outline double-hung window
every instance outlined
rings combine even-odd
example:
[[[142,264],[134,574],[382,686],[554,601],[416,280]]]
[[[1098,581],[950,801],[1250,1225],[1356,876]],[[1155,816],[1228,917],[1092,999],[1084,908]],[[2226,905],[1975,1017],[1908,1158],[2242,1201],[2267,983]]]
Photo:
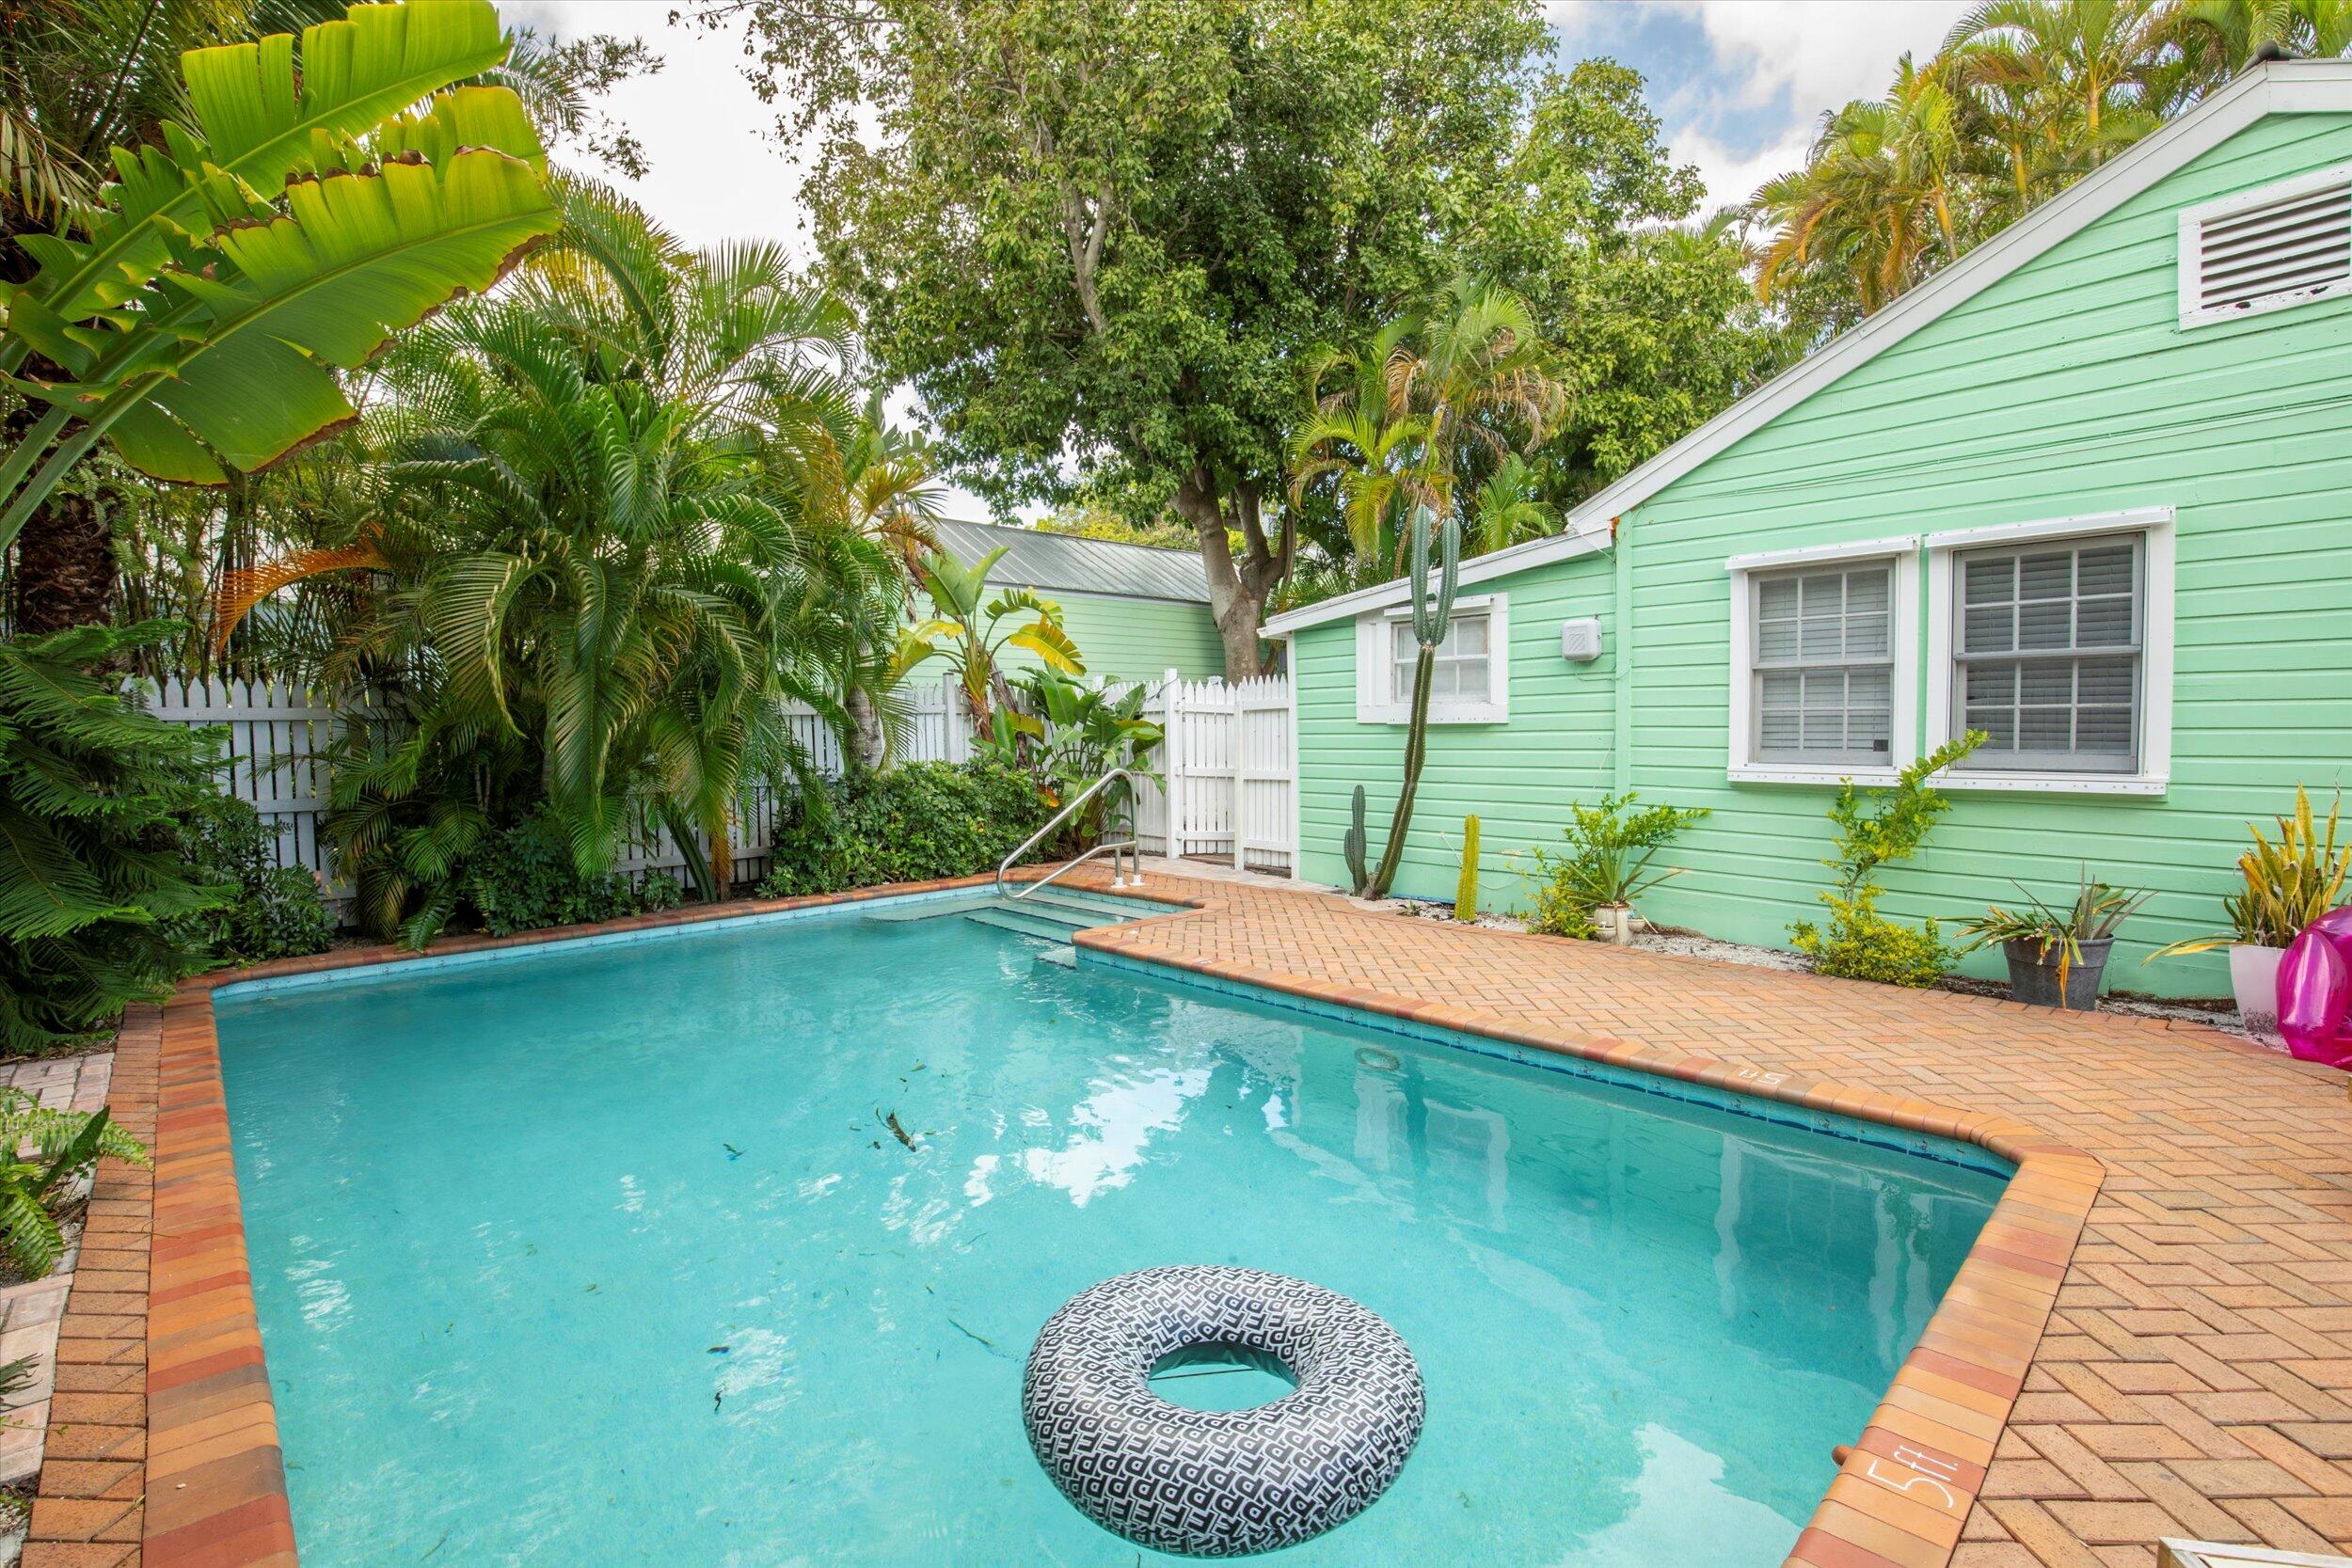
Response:
[[[1894,564],[1884,560],[1847,564],[1839,562],[1749,575],[1752,740],[1748,761],[1762,764],[1886,766],[1893,752]]]
[[[1429,693],[1431,721],[1441,723],[1503,722],[1508,717],[1509,647],[1505,596],[1500,594],[1459,599],[1433,657]],[[1359,720],[1365,722],[1399,723],[1408,721],[1420,653],[1407,607],[1400,607],[1359,620]]]
[[[1947,776],[1953,787],[2159,795],[2166,788],[2169,764],[2175,547],[2173,514],[2167,506],[2086,516],[1996,525],[1929,535],[1927,743],[1932,747],[1973,728],[1988,737]]]
[[[1989,738],[1961,764],[1965,769],[2132,774],[2139,769],[2145,574],[2143,536],[2128,533],[2075,542],[2061,540],[1957,551],[1952,574],[1957,594],[1952,647],[1953,706],[1963,729],[1981,730]]]

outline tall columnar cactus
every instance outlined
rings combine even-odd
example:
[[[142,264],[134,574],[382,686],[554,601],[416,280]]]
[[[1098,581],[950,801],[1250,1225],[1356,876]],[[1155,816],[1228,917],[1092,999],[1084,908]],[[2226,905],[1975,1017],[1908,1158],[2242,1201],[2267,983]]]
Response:
[[[1419,646],[1402,784],[1387,843],[1365,895],[1385,898],[1399,864],[1425,754],[1431,681],[1435,656],[1450,624],[1458,585],[1460,558],[1460,524],[1450,515],[1440,524],[1426,506],[1416,508],[1411,524],[1411,558],[1412,627]],[[1432,592],[1430,557],[1433,533],[1439,537],[1440,578]]]
[[[1478,874],[1480,852],[1480,824],[1477,815],[1465,816],[1462,859],[1454,908],[1455,919],[1467,922],[1475,920],[1477,915]]]
[[[1343,836],[1343,850],[1351,879],[1352,890],[1360,896],[1366,893],[1371,879],[1367,866],[1366,794],[1361,784],[1354,788],[1352,799],[1352,824]]]

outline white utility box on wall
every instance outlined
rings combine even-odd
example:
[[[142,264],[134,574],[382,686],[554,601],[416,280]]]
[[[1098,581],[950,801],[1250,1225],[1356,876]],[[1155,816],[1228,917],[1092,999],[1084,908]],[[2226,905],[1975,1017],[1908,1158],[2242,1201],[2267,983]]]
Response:
[[[1565,659],[1576,662],[1589,662],[1597,658],[1601,652],[1601,624],[1597,616],[1565,620],[1561,626],[1561,654]]]

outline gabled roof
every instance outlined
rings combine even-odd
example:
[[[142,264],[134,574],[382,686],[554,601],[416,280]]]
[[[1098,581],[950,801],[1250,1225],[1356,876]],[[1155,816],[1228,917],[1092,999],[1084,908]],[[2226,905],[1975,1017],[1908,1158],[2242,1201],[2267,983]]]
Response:
[[[1618,517],[1815,392],[1909,337],[2265,117],[2276,113],[2352,113],[2352,59],[2275,61],[2254,65],[2188,112],[2156,131],[1851,330],[1804,357],[1684,437],[1573,509],[1564,533],[1465,562],[1461,580],[1476,582],[1608,546]],[[1400,580],[1271,617],[1263,628],[1270,637],[1406,601],[1408,586]]]
[[[930,525],[940,545],[968,568],[992,551],[1002,547],[1008,552],[989,576],[992,584],[1029,587],[1048,592],[1080,593],[1206,604],[1210,599],[1204,564],[1195,552],[1053,533],[1027,528],[949,519]]]
[[[2253,65],[2189,111],[2149,135],[1860,324],[1823,346],[1573,510],[1570,526],[1607,524],[1816,391],[1911,336],[2270,113],[2352,112],[2352,59],[2275,61]]]

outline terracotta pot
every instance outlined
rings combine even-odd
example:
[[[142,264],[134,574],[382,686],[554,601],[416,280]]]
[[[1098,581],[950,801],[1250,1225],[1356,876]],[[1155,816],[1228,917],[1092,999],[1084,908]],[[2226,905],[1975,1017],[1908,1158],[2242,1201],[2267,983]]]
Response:
[[[2252,943],[2234,943],[2228,949],[2233,988],[2240,1015],[2241,1028],[2269,1046],[2283,1048],[2284,1041],[2279,1030],[2277,989],[2278,974],[2285,950],[2281,947]]]

